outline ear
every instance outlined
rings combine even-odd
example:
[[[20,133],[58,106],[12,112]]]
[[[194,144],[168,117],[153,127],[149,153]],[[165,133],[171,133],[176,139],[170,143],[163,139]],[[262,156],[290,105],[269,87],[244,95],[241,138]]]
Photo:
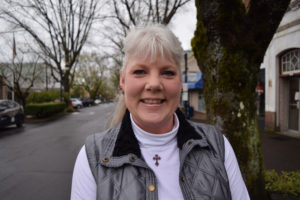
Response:
[[[120,90],[123,90],[124,92],[125,80],[124,76],[121,70],[120,75]]]

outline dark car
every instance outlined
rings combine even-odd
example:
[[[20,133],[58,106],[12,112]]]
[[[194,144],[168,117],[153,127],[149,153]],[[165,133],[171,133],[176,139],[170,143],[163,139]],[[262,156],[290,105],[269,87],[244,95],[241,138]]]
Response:
[[[88,107],[93,105],[94,102],[93,99],[87,98],[81,98],[82,103],[84,107]]]
[[[24,122],[25,115],[24,114],[23,106],[19,105],[17,102],[9,100],[0,100],[0,127],[3,127],[14,124],[18,127],[22,127],[22,126]]]

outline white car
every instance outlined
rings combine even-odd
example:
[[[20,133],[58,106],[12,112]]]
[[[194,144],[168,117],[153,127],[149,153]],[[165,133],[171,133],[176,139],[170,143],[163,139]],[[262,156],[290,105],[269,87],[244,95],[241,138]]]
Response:
[[[93,102],[96,104],[100,104],[101,102],[101,100],[99,99],[97,99]]]
[[[83,106],[82,101],[76,98],[71,98],[72,103],[72,107],[78,109],[82,108]]]

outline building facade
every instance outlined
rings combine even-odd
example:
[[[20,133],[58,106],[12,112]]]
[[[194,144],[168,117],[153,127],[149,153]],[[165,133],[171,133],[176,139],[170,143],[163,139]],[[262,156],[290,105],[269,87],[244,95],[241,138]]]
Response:
[[[7,99],[8,94],[8,90],[4,82],[4,79],[1,75],[0,77],[0,99]]]
[[[274,130],[278,130],[283,134],[294,135],[292,136],[300,137],[300,79],[300,0],[292,1],[288,10],[284,16],[267,50],[262,64],[262,68],[265,68],[265,128]]]
[[[0,63],[0,99],[12,99],[14,95],[13,95],[11,90],[8,88],[11,88],[13,83],[13,77],[15,77],[22,91],[24,91],[28,88],[30,88],[29,92],[39,91],[44,90],[60,90],[60,83],[54,80],[54,79],[51,75],[50,69],[45,64],[41,63],[15,63],[14,65],[9,63]],[[14,100],[19,101],[15,95]],[[34,80],[33,85],[31,85],[32,80]],[[35,71],[35,73],[32,72]]]
[[[203,94],[203,87],[202,74],[197,64],[197,62],[194,56],[192,51],[187,51],[186,53],[187,57],[186,64],[185,61],[181,64],[182,76],[182,82],[187,84],[187,96],[189,106],[192,107],[193,113],[193,117],[200,119],[205,119],[206,115],[205,114],[205,106]],[[187,65],[187,76],[185,76],[185,65]],[[182,100],[181,104],[183,108],[184,106],[184,102]]]

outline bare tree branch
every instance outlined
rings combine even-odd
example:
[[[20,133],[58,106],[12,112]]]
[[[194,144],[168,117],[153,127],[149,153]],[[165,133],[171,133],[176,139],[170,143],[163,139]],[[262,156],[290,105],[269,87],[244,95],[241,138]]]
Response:
[[[1,9],[0,13],[6,16],[6,21],[17,25],[28,33],[34,40],[38,44],[39,48],[43,53],[43,57],[51,67],[52,72],[54,66],[59,73],[60,79],[64,86],[64,91],[69,92],[69,78],[72,69],[88,37],[93,24],[98,15],[98,0],[69,0],[65,1],[57,0],[47,0],[43,1],[37,0],[25,0],[21,2],[12,0],[4,0],[6,4],[5,8],[11,8],[9,9]]]
[[[192,0],[118,0],[112,0],[109,5],[113,13],[112,18],[106,18],[109,22],[105,29],[108,31],[104,34],[106,39],[108,39],[114,47],[114,49],[118,49],[119,54],[122,54],[123,41],[131,27],[146,24],[152,23],[156,23],[169,24],[172,19],[178,10]]]

